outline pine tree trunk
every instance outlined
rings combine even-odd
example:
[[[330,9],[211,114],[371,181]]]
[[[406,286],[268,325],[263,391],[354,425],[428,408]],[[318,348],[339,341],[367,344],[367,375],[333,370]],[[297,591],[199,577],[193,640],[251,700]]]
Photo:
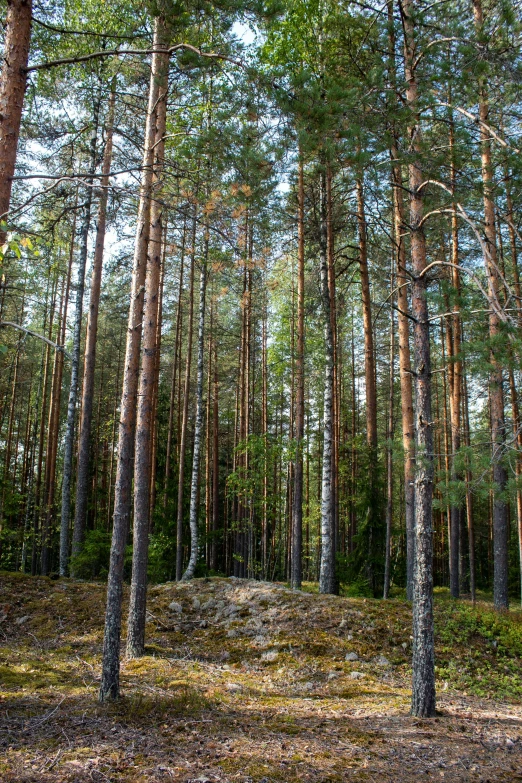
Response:
[[[91,222],[92,190],[93,177],[96,169],[96,154],[100,101],[98,96],[95,100],[92,133],[90,143],[90,158],[88,167],[89,175],[86,182],[85,200],[83,206],[83,218],[80,233],[80,241],[73,334],[73,345],[71,355],[71,370],[64,449],[61,510],[60,541],[60,554],[59,571],[61,576],[66,576],[69,564],[69,527],[71,504],[73,457],[79,378],[79,372],[81,349],[81,339],[85,277],[88,249],[88,241]]]
[[[509,608],[508,593],[508,520],[507,505],[503,495],[507,484],[507,473],[502,461],[505,439],[504,399],[502,362],[496,355],[498,340],[500,333],[500,318],[492,308],[489,315],[490,357],[490,366],[489,388],[491,412],[491,432],[494,493],[493,504],[493,525],[494,605],[497,610],[505,610]],[[481,93],[479,101],[482,176],[484,205],[484,229],[487,251],[486,268],[490,298],[498,300],[499,276],[497,264],[497,253],[495,219],[495,209],[493,197],[493,167],[491,149],[490,134],[487,129],[489,108],[484,82],[481,78]],[[483,25],[483,13],[481,0],[473,0],[474,16],[477,32],[480,33]]]
[[[119,697],[119,667],[124,556],[129,530],[136,409],[143,310],[143,300],[150,219],[150,210],[156,122],[156,107],[159,90],[157,76],[164,54],[155,52],[152,62],[144,145],[142,176],[133,265],[133,275],[130,301],[121,403],[119,416],[118,459],[116,472],[113,527],[107,593],[101,685],[99,695],[100,702]],[[154,49],[159,47],[161,26],[156,19],[154,42]]]
[[[395,342],[394,311],[392,306],[390,317],[390,345],[389,366],[388,415],[387,438],[387,489],[386,522],[385,564],[383,598],[387,600],[389,596],[391,567],[391,547],[393,512],[393,445],[394,423],[394,386]],[[392,267],[390,279],[390,287],[393,292],[394,286],[394,271]],[[393,294],[391,300],[393,306]]]
[[[298,174],[298,259],[297,282],[297,321],[296,393],[295,430],[295,449],[293,506],[292,535],[291,587],[295,589],[301,589],[302,573],[302,533],[303,511],[303,450],[304,428],[304,272],[305,256],[304,233],[304,183],[303,162],[300,158]]]
[[[179,279],[174,350],[171,385],[169,408],[169,415],[165,464],[163,505],[166,509],[168,497],[168,489],[170,477],[172,453],[174,434],[174,416],[178,366],[178,359],[181,337],[182,315],[182,298],[184,270],[186,231],[186,219],[185,217],[183,228],[180,263],[180,272]]]
[[[87,502],[89,475],[89,459],[93,408],[97,334],[106,225],[109,179],[112,157],[112,148],[115,96],[115,85],[113,85],[109,102],[107,121],[107,135],[102,166],[101,187],[98,210],[98,220],[93,261],[85,347],[80,426],[79,433],[75,515],[72,542],[72,554],[73,558],[80,554],[84,538],[87,512]],[[74,577],[74,562],[70,571]]]
[[[13,177],[16,163],[17,149],[27,78],[26,66],[27,68],[31,36],[32,0],[9,0],[7,4],[6,30],[3,50],[2,69],[0,77],[0,222],[7,221],[10,204]],[[7,232],[0,226],[0,245],[4,244]]]
[[[403,195],[402,167],[399,162],[399,133],[394,123],[392,130],[392,141],[391,146],[393,197],[393,222],[397,272],[397,293],[399,364],[401,397],[401,411],[402,437],[404,456],[404,488],[406,547],[406,598],[411,601],[413,597],[414,535],[414,442],[415,444],[409,328],[409,309],[408,296],[409,278],[406,272],[406,251],[404,238],[405,230]],[[391,98],[395,105],[396,77],[396,40],[393,15],[394,0],[388,0],[389,58],[389,73],[392,92]]]
[[[415,552],[413,590],[413,638],[412,715],[419,717],[432,717],[435,713],[434,630],[433,619],[433,522],[432,507],[433,485],[433,441],[431,405],[431,380],[430,333],[427,303],[427,281],[424,271],[426,267],[426,243],[422,226],[423,204],[420,131],[418,115],[418,89],[415,70],[416,50],[413,14],[415,10],[412,0],[403,0],[402,7],[405,47],[406,99],[412,118],[409,133],[412,160],[409,166],[411,247],[412,267],[412,315],[414,319],[414,361],[416,402],[415,419],[416,451],[415,494]]]
[[[376,594],[376,578],[374,564],[376,554],[376,533],[377,521],[376,506],[378,506],[377,489],[377,402],[375,357],[371,303],[367,250],[366,225],[364,195],[362,178],[357,178],[356,185],[358,214],[359,250],[359,262],[361,285],[364,340],[365,387],[366,399],[366,432],[369,460],[369,495],[370,503],[367,510],[368,526],[368,551],[366,568],[369,585],[374,595]]]
[[[149,546],[151,465],[153,418],[153,404],[157,364],[158,338],[158,325],[163,247],[162,203],[159,197],[163,182],[162,175],[164,156],[168,84],[169,56],[166,50],[168,43],[168,33],[163,17],[156,19],[155,36],[155,48],[162,50],[157,55],[154,66],[154,72],[158,87],[158,97],[156,103],[155,140],[154,147],[149,238],[147,255],[142,336],[142,351],[135,431],[133,552],[126,652],[127,658],[137,658],[144,654],[145,638],[148,550]]]

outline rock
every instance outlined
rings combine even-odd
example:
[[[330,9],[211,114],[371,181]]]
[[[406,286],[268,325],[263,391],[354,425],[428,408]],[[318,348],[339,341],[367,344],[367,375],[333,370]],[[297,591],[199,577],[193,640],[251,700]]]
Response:
[[[242,687],[240,684],[236,683],[227,683],[226,688],[229,692],[234,693],[238,693],[242,691]]]
[[[352,671],[350,676],[351,676],[352,679],[361,679],[365,677],[365,674],[361,672],[356,671]]]
[[[223,651],[221,654],[220,658],[224,661],[230,659],[230,653],[227,651]]]
[[[505,743],[506,747],[509,749],[511,749],[515,747],[515,743],[509,738],[506,738]]]
[[[408,643],[407,642],[403,642],[401,645],[401,647],[405,650],[407,649],[408,645]]]
[[[199,599],[196,597],[195,596],[192,600],[192,609],[195,611],[199,611],[201,607],[201,603]]]
[[[303,687],[305,691],[306,690],[309,691],[313,690],[314,686],[313,683],[308,681],[309,682],[304,683]]]
[[[173,612],[180,614],[183,612],[183,608],[181,604],[175,601],[172,601],[169,605],[169,609]]]
[[[343,618],[339,624],[339,628],[344,628],[347,626],[347,622],[346,618]]]
[[[227,632],[227,637],[230,638],[235,638],[239,637],[239,633],[237,629],[232,629]]]
[[[351,633],[346,635],[346,640],[348,641],[352,641],[353,639],[353,633],[352,635]]]
[[[378,656],[377,656],[373,659],[375,664],[379,665],[380,666],[390,666],[391,664],[389,660],[383,655],[382,654]]]
[[[16,619],[15,622],[17,625],[21,625],[25,623],[25,622],[31,618],[29,617],[31,616],[27,615]]]
[[[223,615],[227,617],[231,617],[230,616],[239,612],[239,608],[236,604],[231,604],[223,610]]]
[[[269,641],[266,637],[260,634],[256,636],[255,636],[254,640],[253,640],[256,645],[263,646],[268,646],[270,642]]]
[[[338,674],[339,673],[331,671],[333,672],[329,672],[327,680],[330,681],[338,678]]]
[[[352,652],[347,653],[345,657],[345,661],[352,662],[358,661],[360,659],[359,658],[358,654],[352,651]]]
[[[261,659],[268,662],[273,662],[277,660],[279,654],[277,650],[270,650],[262,654]]]
[[[216,600],[212,598],[209,598],[201,607],[202,610],[207,611],[216,607]]]
[[[200,628],[207,628],[208,626],[208,622],[206,620],[202,620],[199,625]]]

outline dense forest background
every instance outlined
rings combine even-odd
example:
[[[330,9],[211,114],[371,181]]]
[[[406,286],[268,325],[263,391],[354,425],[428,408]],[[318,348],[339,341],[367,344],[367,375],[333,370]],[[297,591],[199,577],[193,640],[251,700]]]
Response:
[[[54,2],[5,2],[7,55],[14,36],[30,35],[29,61],[17,69],[23,103],[18,143],[9,128],[0,137],[4,157],[0,319],[0,567],[8,570],[104,579],[117,566],[138,597],[147,575],[152,582],[216,574],[319,583],[321,591],[378,596],[417,585],[421,602],[431,589],[431,553],[434,586],[450,586],[452,596],[493,591],[498,609],[521,594],[522,512],[522,430],[519,407],[522,306],[519,265],[522,223],[520,5],[507,0],[378,3],[293,0],[282,2]],[[2,75],[2,106],[16,87],[7,56]],[[13,144],[17,162],[13,178],[6,168]]]

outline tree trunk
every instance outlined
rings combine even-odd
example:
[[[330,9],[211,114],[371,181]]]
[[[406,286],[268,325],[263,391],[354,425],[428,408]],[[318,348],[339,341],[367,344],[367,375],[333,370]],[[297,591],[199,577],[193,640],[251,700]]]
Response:
[[[186,581],[194,577],[195,570],[197,563],[199,543],[198,526],[198,493],[199,471],[204,414],[203,388],[204,360],[204,338],[207,272],[208,249],[208,226],[205,242],[205,249],[200,271],[199,310],[198,317],[197,368],[196,397],[196,409],[191,484],[189,519],[190,533],[190,555],[188,564],[182,578]]]
[[[387,600],[389,596],[391,565],[391,547],[393,512],[393,463],[394,403],[395,338],[394,319],[394,310],[391,306],[390,315],[390,344],[389,367],[388,414],[387,437],[387,489],[386,522],[385,564],[383,598]],[[390,287],[393,292],[394,286],[394,271],[392,266],[390,281]],[[390,301],[393,306],[393,293]]]
[[[406,98],[411,114],[411,124],[409,128],[410,147],[412,159],[409,165],[411,249],[413,281],[412,288],[412,314],[414,318],[414,360],[416,401],[415,422],[416,448],[415,497],[415,551],[413,593],[413,670],[411,714],[417,717],[432,717],[435,713],[434,633],[433,616],[433,528],[432,507],[433,485],[433,441],[431,405],[430,331],[427,303],[427,281],[424,271],[426,267],[426,244],[422,226],[423,206],[420,129],[418,114],[418,89],[415,69],[416,51],[413,15],[415,11],[412,0],[403,0],[402,7],[404,32],[405,70],[407,85]]]
[[[180,581],[182,576],[183,562],[183,501],[185,458],[188,423],[188,412],[192,358],[193,322],[194,298],[194,275],[197,217],[195,212],[193,222],[189,293],[189,312],[187,338],[187,349],[183,401],[183,407],[179,450],[178,475],[177,517],[176,550],[176,580]]]
[[[458,221],[455,202],[452,204],[453,211],[451,219],[451,259],[453,266],[450,273],[453,290],[453,297],[450,304],[453,312],[447,327],[448,367],[451,437],[451,480],[454,487],[462,478],[457,469],[461,437],[461,411],[462,367],[460,353],[461,332],[459,310],[460,281],[459,270],[455,267],[459,264]],[[450,595],[457,599],[460,594],[461,582],[463,581],[460,564],[462,557],[460,546],[462,519],[462,506],[452,499],[450,506],[450,550],[451,554],[450,573]],[[456,170],[454,148],[454,131],[453,118],[450,117],[449,133],[450,137],[451,169],[451,177],[452,191],[455,192],[456,178]],[[451,94],[448,99],[451,104]]]
[[[159,197],[163,182],[162,177],[167,106],[169,56],[166,51],[168,44],[168,33],[163,17],[156,19],[155,31],[156,49],[164,50],[157,53],[154,72],[158,87],[155,115],[155,133],[154,154],[152,162],[153,176],[151,195],[150,225],[146,269],[142,339],[142,354],[135,431],[133,552],[126,652],[128,658],[135,658],[144,655],[145,637],[148,554],[150,519],[151,449],[153,402],[157,363],[158,339],[158,319],[159,315],[163,235],[162,217],[163,206]]]
[[[156,108],[159,90],[157,76],[164,54],[157,52],[153,56],[150,82],[140,195],[133,265],[133,275],[129,311],[121,404],[119,417],[118,458],[116,473],[113,525],[107,595],[101,685],[98,699],[102,701],[119,698],[119,666],[124,556],[129,527],[136,413],[136,405],[143,310],[143,301],[150,218],[150,210],[156,122]],[[156,20],[154,42],[155,50],[160,44],[160,23]]]
[[[321,551],[319,589],[320,593],[336,594],[337,590],[336,578],[335,541],[332,486],[333,400],[334,350],[333,333],[331,319],[331,303],[328,274],[327,231],[326,176],[324,170],[320,175],[320,234],[319,238],[320,254],[320,273],[325,342],[325,358],[322,465],[321,494]]]
[[[213,389],[213,419],[212,423],[213,431],[212,460],[213,458],[212,475],[212,516],[211,535],[210,558],[210,567],[212,571],[217,571],[217,533],[219,525],[219,384],[217,358],[217,340],[214,336],[213,348],[214,352],[213,362],[214,366]],[[217,301],[216,303],[216,318],[217,316]]]
[[[98,213],[98,221],[92,271],[89,308],[86,337],[81,408],[80,431],[79,435],[75,514],[72,544],[72,557],[76,557],[80,552],[84,537],[87,511],[87,501],[89,474],[89,461],[94,392],[94,380],[96,356],[96,347],[104,249],[110,167],[112,160],[112,148],[115,96],[115,85],[113,84],[109,104],[107,120],[107,136],[102,166],[102,174]],[[74,562],[70,573],[74,576]]]
[[[0,82],[0,245],[5,244],[6,230],[1,224],[8,219],[13,177],[16,163],[17,149],[27,78],[27,68],[31,36],[32,0],[8,0],[7,7],[6,28]]]
[[[489,388],[491,412],[491,431],[493,482],[495,487],[493,502],[493,527],[494,605],[497,610],[505,610],[509,608],[508,593],[508,520],[507,505],[503,495],[507,484],[507,473],[502,461],[505,438],[504,401],[502,360],[497,357],[499,337],[501,333],[499,316],[492,307],[489,315],[490,357],[490,366]],[[484,230],[487,250],[486,259],[486,268],[490,298],[494,300],[498,299],[499,277],[497,262],[496,230],[495,225],[495,209],[493,197],[493,167],[491,149],[490,134],[486,127],[488,123],[489,107],[484,79],[480,79],[479,115],[480,122],[482,178],[484,205]],[[473,0],[474,16],[477,33],[481,33],[483,22],[483,13],[481,0]]]
[[[60,538],[60,554],[59,571],[61,576],[66,576],[69,564],[69,527],[71,500],[73,456],[79,376],[79,371],[81,348],[81,338],[86,265],[88,250],[88,241],[91,221],[92,189],[93,178],[96,168],[96,152],[100,101],[98,95],[95,100],[92,133],[90,143],[89,175],[86,181],[85,201],[83,207],[83,219],[80,234],[80,244],[76,291],[75,313],[73,331],[73,343],[71,359],[71,370],[64,449],[62,488]]]
[[[359,242],[359,262],[361,286],[364,341],[365,386],[366,400],[366,434],[369,462],[369,473],[368,477],[369,487],[369,503],[367,511],[368,527],[367,535],[368,547],[366,569],[369,585],[374,595],[376,595],[375,559],[377,554],[376,549],[379,543],[376,539],[379,501],[377,495],[377,462],[378,458],[377,449],[377,401],[375,356],[371,307],[371,297],[368,265],[365,209],[363,185],[362,179],[359,177],[356,182]]]
[[[175,337],[169,409],[169,415],[165,464],[164,487],[164,492],[163,505],[166,509],[168,497],[168,490],[170,475],[172,452],[172,447],[174,435],[174,413],[176,392],[178,365],[178,357],[181,338],[182,312],[182,298],[184,271],[186,228],[186,218],[185,216],[183,227],[182,241],[180,259],[180,272],[179,279]]]
[[[413,597],[414,531],[414,443],[415,445],[409,326],[409,311],[408,294],[409,278],[406,272],[406,251],[404,237],[405,229],[403,195],[402,168],[399,162],[400,158],[398,141],[399,137],[398,130],[394,123],[392,130],[392,141],[391,146],[393,197],[393,226],[397,272],[397,294],[399,363],[401,398],[402,437],[404,456],[404,489],[406,544],[406,598],[411,601]],[[389,53],[389,69],[392,98],[395,105],[396,75],[396,41],[393,14],[394,0],[388,0]]]
[[[304,232],[304,183],[303,162],[300,158],[298,174],[298,259],[297,282],[297,321],[296,393],[295,427],[295,449],[293,507],[292,534],[291,587],[295,589],[301,589],[302,573],[302,532],[303,510],[303,450],[304,428],[304,273],[305,255]]]

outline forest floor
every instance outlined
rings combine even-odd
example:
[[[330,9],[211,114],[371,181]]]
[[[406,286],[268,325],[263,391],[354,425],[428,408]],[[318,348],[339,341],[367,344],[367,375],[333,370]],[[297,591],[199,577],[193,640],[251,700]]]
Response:
[[[426,781],[476,782],[522,780],[522,613],[497,616],[488,604],[453,603],[441,593],[436,600],[438,715],[429,721],[409,717],[411,662],[411,609],[405,601],[346,598],[294,592],[281,585],[243,580],[212,578],[150,587],[146,657],[122,664],[122,699],[114,704],[98,705],[105,585],[2,573],[0,577],[0,780],[4,783],[164,782],[191,783],[333,783],[337,781],[399,782]]]

